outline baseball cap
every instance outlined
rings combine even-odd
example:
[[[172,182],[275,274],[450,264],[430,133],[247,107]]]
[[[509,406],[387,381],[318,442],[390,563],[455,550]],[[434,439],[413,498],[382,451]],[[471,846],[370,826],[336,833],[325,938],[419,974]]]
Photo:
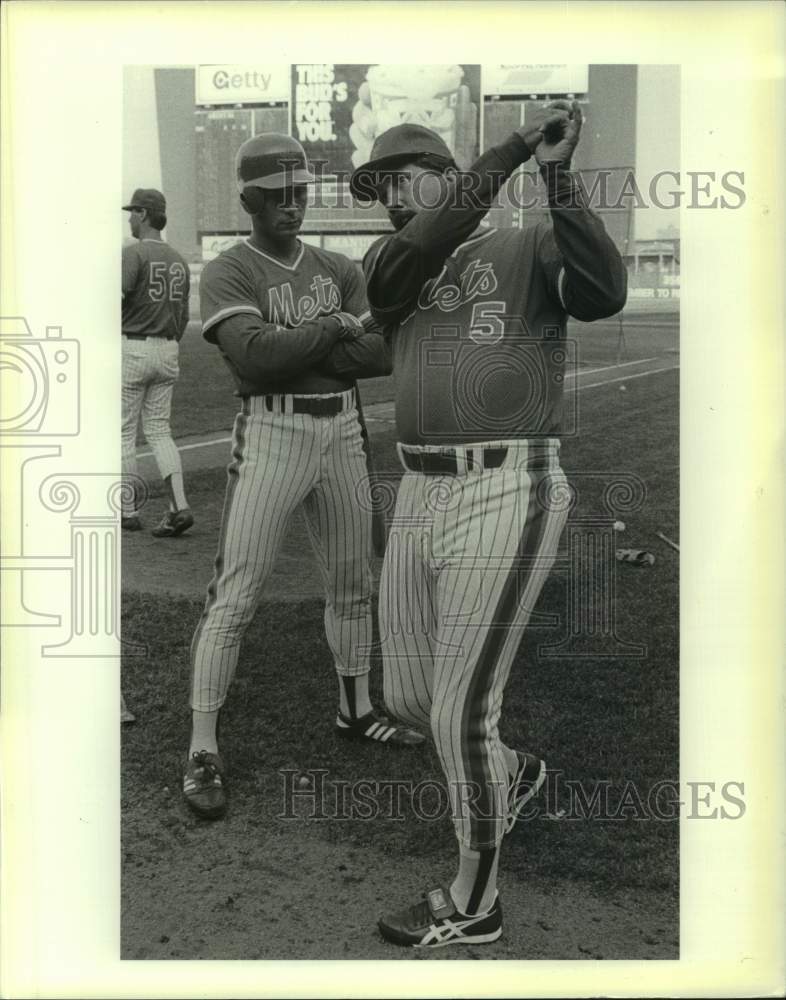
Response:
[[[279,133],[263,133],[245,141],[238,150],[236,157],[237,186],[240,193],[248,186],[266,189],[277,189],[314,182],[315,178],[310,168],[302,145],[293,137]]]
[[[390,128],[377,137],[372,147],[369,160],[357,168],[350,177],[350,189],[356,200],[369,202],[373,201],[380,173],[391,170],[397,165],[401,165],[417,156],[427,154],[438,155],[453,163],[453,155],[447,145],[438,134],[427,128],[416,124],[405,123]]]
[[[129,204],[123,206],[123,210],[140,209],[145,209],[149,211],[166,214],[166,201],[164,196],[160,191],[153,189],[136,189]]]

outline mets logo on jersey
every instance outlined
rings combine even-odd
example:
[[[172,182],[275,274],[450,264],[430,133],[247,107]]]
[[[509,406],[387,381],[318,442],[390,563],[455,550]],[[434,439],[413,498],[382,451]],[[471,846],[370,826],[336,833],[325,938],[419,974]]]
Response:
[[[431,279],[424,284],[418,298],[418,306],[422,311],[435,306],[442,311],[451,312],[481,296],[486,296],[496,291],[498,284],[492,262],[482,263],[474,258],[459,275],[458,283],[443,280],[448,271],[446,266],[437,277]]]
[[[294,327],[313,320],[322,315],[328,315],[341,309],[341,297],[339,289],[331,278],[316,274],[309,287],[312,294],[306,294],[295,297],[291,282],[286,282],[268,289],[268,314],[270,322],[289,327]]]

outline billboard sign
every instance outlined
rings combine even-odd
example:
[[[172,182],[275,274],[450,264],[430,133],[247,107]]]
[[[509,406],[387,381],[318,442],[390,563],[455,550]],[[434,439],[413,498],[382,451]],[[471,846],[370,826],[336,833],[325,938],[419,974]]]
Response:
[[[406,122],[421,124],[437,132],[445,141],[461,167],[466,168],[478,155],[480,66],[379,64],[375,65],[299,64],[292,67],[292,133],[304,146],[310,160],[322,162],[322,173],[346,176],[355,168],[368,160],[374,139],[392,126]]]
[[[201,252],[202,260],[207,261],[212,260],[225,250],[246,239],[248,234],[234,234],[230,235],[216,234],[202,234],[201,239]]]
[[[484,97],[517,98],[546,95],[583,94],[588,90],[589,65],[565,64],[484,64],[482,68]]]
[[[288,102],[290,93],[289,78],[290,67],[286,65],[272,65],[205,64],[196,66],[196,105],[255,104]]]

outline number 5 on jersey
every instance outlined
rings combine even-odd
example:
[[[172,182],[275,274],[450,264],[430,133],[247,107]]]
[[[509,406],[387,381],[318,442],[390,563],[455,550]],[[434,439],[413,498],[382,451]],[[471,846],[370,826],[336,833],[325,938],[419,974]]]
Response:
[[[472,310],[469,335],[471,340],[477,344],[493,344],[499,342],[504,337],[505,327],[502,317],[506,314],[506,303],[501,301],[485,301],[475,303]]]

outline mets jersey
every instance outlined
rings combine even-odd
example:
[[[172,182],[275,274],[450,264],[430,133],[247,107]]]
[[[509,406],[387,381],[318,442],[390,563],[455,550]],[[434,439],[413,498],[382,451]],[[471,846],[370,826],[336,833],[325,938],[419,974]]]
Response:
[[[566,358],[566,324],[568,315],[589,320],[613,314],[625,305],[626,273],[622,259],[599,218],[586,205],[575,181],[563,170],[549,172],[548,187],[552,223],[539,223],[521,231],[477,228],[501,182],[529,155],[522,140],[516,135],[483,155],[469,171],[475,183],[472,198],[450,197],[434,209],[423,209],[398,232],[381,238],[368,250],[364,263],[371,312],[390,338],[396,382],[396,422],[401,443],[434,445],[558,435],[561,427]]]
[[[188,322],[190,281],[189,269],[183,257],[164,240],[145,238],[122,248],[122,334],[181,339]]]
[[[356,373],[341,374],[320,369],[320,363],[336,339],[336,322],[330,318],[340,311],[348,312],[373,327],[367,304],[362,273],[347,257],[300,242],[297,258],[290,265],[259,249],[247,239],[225,251],[205,266],[200,283],[200,301],[204,338],[218,345],[234,379],[240,396],[279,393],[307,394],[341,392],[351,387]],[[237,349],[229,353],[217,330],[225,320],[241,316],[257,318],[262,329],[252,327],[247,334],[247,351]],[[265,340],[265,371],[252,360],[254,341]]]

